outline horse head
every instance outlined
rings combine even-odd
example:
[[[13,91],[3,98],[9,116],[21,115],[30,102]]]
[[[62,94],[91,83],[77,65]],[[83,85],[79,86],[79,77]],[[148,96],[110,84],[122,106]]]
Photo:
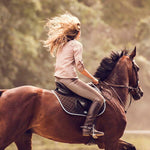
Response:
[[[134,100],[138,100],[143,96],[143,92],[139,84],[139,76],[138,74],[139,70],[139,66],[136,64],[134,59],[136,55],[136,46],[133,51],[132,50],[131,54],[128,54],[126,51],[125,54],[124,53],[123,55],[124,51],[122,52],[122,56],[119,61],[118,64],[119,62],[118,66],[119,65],[123,67],[126,68],[128,76],[127,80],[128,79],[127,85],[128,83],[127,88],[130,90],[128,90],[129,92],[132,96]],[[121,62],[123,64],[121,65],[120,64]],[[124,73],[126,72],[121,72]]]
[[[136,47],[135,47],[131,54],[129,56],[130,59],[128,60],[131,62],[129,68],[129,87],[130,85],[129,91],[132,96],[134,99],[134,100],[138,100],[143,96],[143,92],[139,84],[139,78],[138,74],[139,70],[139,66],[135,63],[134,58],[136,55]]]
[[[94,76],[99,79],[99,85],[104,85],[108,87],[115,92],[119,100],[122,101],[123,105],[125,106],[127,98],[128,92],[132,96],[134,100],[138,100],[139,99],[143,96],[143,92],[139,85],[139,79],[138,75],[139,69],[138,65],[136,64],[134,59],[136,55],[136,46],[135,49],[129,55],[128,51],[124,50],[120,53],[116,52],[112,52],[111,56],[109,57],[104,58],[101,62]]]

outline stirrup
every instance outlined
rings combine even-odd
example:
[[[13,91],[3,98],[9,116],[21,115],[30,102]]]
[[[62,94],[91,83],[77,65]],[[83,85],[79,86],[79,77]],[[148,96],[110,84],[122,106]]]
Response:
[[[97,131],[94,127],[95,127],[94,123],[92,127],[85,126],[81,126],[82,129],[85,129],[89,130],[89,137],[90,135],[95,139],[96,139],[100,136],[104,136],[104,132]]]
[[[99,131],[94,128],[95,126],[93,123],[92,130],[92,136],[94,139],[98,139],[99,136],[104,136],[104,132]]]

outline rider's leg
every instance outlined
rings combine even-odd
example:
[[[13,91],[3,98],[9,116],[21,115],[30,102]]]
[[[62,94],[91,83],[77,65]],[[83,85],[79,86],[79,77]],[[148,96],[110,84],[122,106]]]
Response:
[[[100,110],[101,106],[101,105],[98,101],[94,101],[91,106],[86,117],[85,124],[84,122],[84,126],[82,126],[83,130],[83,136],[88,136],[93,134],[97,135],[95,136],[103,136],[104,134],[105,133],[95,130],[93,126],[95,122],[97,116]],[[94,129],[94,133],[93,132]]]

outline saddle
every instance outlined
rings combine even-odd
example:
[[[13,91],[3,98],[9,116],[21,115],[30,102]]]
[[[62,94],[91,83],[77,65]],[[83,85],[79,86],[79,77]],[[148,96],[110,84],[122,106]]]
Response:
[[[57,98],[61,106],[65,112],[71,115],[84,116],[86,116],[90,107],[92,103],[92,101],[83,97],[80,96],[76,94],[69,89],[63,84],[59,82],[56,82],[56,88],[54,92],[53,90],[53,92]],[[105,106],[105,102],[101,109],[99,113],[100,116],[104,111],[105,107]],[[92,84],[89,85],[93,87],[94,88],[96,87]]]

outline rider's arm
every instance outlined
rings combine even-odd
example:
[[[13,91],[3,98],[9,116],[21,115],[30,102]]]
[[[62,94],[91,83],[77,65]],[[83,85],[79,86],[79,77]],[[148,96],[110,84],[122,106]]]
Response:
[[[92,75],[84,68],[81,72],[80,70],[81,74],[82,74],[90,79],[91,79],[94,84],[98,84],[98,80]]]

